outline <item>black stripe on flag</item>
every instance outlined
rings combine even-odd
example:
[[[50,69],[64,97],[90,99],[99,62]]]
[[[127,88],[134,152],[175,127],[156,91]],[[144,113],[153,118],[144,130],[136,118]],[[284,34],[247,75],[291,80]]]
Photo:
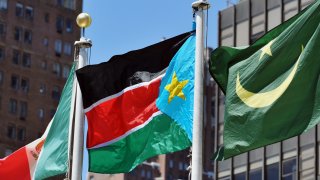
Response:
[[[109,61],[96,65],[89,65],[76,71],[78,81],[82,92],[84,108],[87,108],[97,101],[104,98],[117,93],[128,87],[141,82],[147,82],[157,77],[163,73],[168,66],[171,60],[176,53],[187,39],[191,36],[193,32],[188,32],[166,40],[162,41],[159,43],[137,50],[131,51],[122,55],[113,56]]]

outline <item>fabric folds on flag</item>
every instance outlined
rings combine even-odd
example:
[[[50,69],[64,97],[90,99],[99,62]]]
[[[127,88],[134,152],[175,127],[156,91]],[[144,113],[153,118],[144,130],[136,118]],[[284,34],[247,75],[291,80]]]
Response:
[[[68,139],[68,129],[72,87],[74,74],[74,66],[70,73],[69,77],[65,86],[55,115],[47,127],[45,132],[42,137],[21,148],[3,159],[0,159],[0,179],[15,180],[22,180],[41,179],[60,174],[65,173],[66,171]]]
[[[270,144],[275,143],[293,137],[302,133],[315,126],[320,120],[320,86],[319,82],[320,66],[319,60],[320,34],[320,1],[316,1],[303,11],[281,25],[275,28],[259,39],[251,46],[244,48],[221,47],[216,49],[212,54],[210,64],[210,72],[226,95],[225,104],[225,111],[223,141],[224,146],[214,155],[214,158],[221,160]]]
[[[129,52],[125,54],[112,57],[109,61],[98,65],[93,65],[87,66],[77,71],[77,78],[79,82],[83,97],[83,102],[88,122],[87,146],[89,154],[89,171],[100,173],[119,173],[128,172],[141,163],[152,156],[183,150],[191,145],[192,129],[194,67],[195,38],[192,31],[147,47],[142,49]],[[173,112],[176,110],[177,114],[173,114],[168,108],[169,106]]]

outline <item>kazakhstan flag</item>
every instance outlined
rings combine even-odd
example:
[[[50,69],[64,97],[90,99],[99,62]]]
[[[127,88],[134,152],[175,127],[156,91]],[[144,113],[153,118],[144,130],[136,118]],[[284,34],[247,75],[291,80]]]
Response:
[[[192,140],[193,111],[194,101],[194,76],[195,54],[195,36],[193,35],[188,39],[176,54],[171,61],[164,77],[161,82],[159,94],[156,104],[160,111],[161,111],[169,116],[181,126],[186,132],[191,142]]]

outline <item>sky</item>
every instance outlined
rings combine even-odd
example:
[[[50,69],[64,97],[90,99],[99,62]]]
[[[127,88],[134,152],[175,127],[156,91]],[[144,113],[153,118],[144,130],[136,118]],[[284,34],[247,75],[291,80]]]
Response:
[[[91,39],[93,45],[91,49],[90,64],[96,64],[107,61],[111,56],[142,48],[158,42],[165,38],[169,38],[192,30],[193,14],[191,5],[195,0],[160,0],[156,1],[144,0],[111,1],[105,0],[84,0],[83,8],[83,12],[87,12],[92,17],[92,25],[85,30],[85,37]],[[208,46],[213,48],[217,47],[218,11],[227,7],[226,0],[210,0],[211,6],[208,17]],[[84,152],[84,162],[83,179],[86,179],[87,163],[87,152]]]

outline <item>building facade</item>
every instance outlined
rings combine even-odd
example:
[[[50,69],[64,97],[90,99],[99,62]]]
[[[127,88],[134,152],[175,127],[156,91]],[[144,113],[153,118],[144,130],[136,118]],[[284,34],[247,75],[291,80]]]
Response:
[[[319,179],[319,143],[318,126],[296,137],[242,154],[221,162],[215,163],[215,178],[221,180],[244,180],[248,179],[253,180],[272,180],[281,179],[290,180],[301,179],[308,180]],[[251,44],[265,33],[293,16],[313,2],[312,0],[243,0],[237,4],[224,10],[219,13],[219,45],[232,46],[243,46]],[[216,126],[216,139],[217,143],[216,147],[223,144],[223,120],[224,98],[221,92],[219,92],[219,107],[216,111],[219,117]]]
[[[82,10],[82,0],[56,0],[52,1],[40,0],[0,0],[0,128],[0,158],[7,156],[16,150],[41,136],[54,114],[59,101],[60,95],[73,62],[73,43],[80,38],[80,31],[75,22],[76,17]]]

